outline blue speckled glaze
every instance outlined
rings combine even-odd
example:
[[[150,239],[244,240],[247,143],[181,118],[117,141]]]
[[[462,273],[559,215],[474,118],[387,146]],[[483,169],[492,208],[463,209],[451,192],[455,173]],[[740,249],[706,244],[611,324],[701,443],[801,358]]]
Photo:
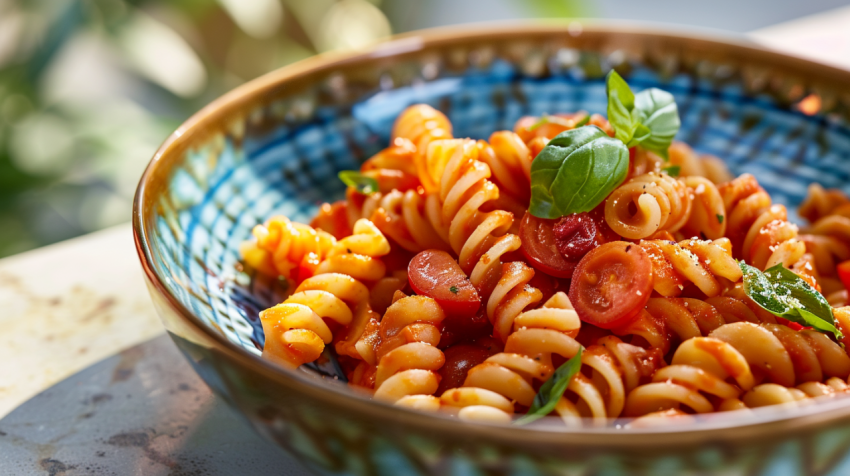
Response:
[[[487,138],[495,130],[510,129],[521,116],[582,110],[605,114],[606,101],[603,77],[608,68],[604,55],[586,51],[554,51],[541,68],[528,68],[521,61],[496,54],[486,61],[469,61],[461,68],[438,62],[437,72],[425,68],[404,80],[382,74],[352,94],[345,81],[327,80],[312,90],[282,99],[271,98],[246,117],[236,117],[231,128],[194,142],[170,173],[167,185],[157,198],[154,224],[147,236],[154,272],[170,294],[208,326],[247,351],[259,356],[264,341],[258,311],[281,301],[287,292],[284,283],[241,269],[238,245],[250,237],[251,228],[277,213],[307,223],[321,203],[342,198],[345,188],[336,175],[340,170],[353,169],[388,144],[391,126],[398,113],[411,104],[425,102],[445,112],[453,123],[455,137]],[[484,443],[459,450],[425,435],[398,437],[376,434],[361,421],[326,421],[322,408],[287,409],[301,399],[274,407],[274,399],[253,401],[239,392],[260,395],[259,384],[230,367],[210,356],[193,363],[213,389],[240,408],[259,429],[322,474],[517,474],[625,475],[630,474],[739,474],[772,476],[816,473],[827,475],[850,474],[850,430],[838,427],[809,436],[792,437],[748,451],[718,443],[705,445],[684,456],[662,452],[655,456],[622,456],[607,451],[586,456],[535,456]],[[753,173],[775,202],[788,205],[795,220],[797,207],[811,181],[850,192],[850,128],[839,113],[805,116],[792,105],[806,93],[804,85],[785,96],[763,89],[755,94],[738,67],[708,75],[681,68],[673,72],[632,59],[617,66],[635,90],[656,86],[674,93],[683,123],[677,139],[725,160],[734,174]],[[175,338],[187,354],[206,352],[176,332]]]

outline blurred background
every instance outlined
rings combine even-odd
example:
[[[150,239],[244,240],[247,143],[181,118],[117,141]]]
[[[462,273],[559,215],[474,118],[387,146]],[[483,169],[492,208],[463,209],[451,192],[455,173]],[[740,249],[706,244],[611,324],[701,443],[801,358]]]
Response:
[[[709,3],[676,0],[141,0],[0,0],[0,258],[128,221],[135,188],[141,172],[157,147],[185,118],[222,93],[264,73],[320,52],[360,46],[391,34],[427,27],[477,21],[543,17],[578,17],[624,19],[671,23],[743,33],[847,4],[838,0],[715,0]]]

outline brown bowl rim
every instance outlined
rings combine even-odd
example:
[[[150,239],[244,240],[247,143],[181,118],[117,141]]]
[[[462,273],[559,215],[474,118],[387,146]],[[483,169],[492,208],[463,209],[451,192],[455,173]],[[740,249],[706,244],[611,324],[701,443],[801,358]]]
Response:
[[[850,399],[832,399],[784,412],[768,408],[754,410],[759,417],[745,423],[730,421],[623,430],[611,427],[572,429],[557,426],[523,427],[464,422],[445,415],[424,413],[393,406],[344,389],[342,385],[330,385],[310,376],[281,368],[245,350],[211,329],[188,309],[169,291],[155,271],[146,236],[145,204],[152,205],[148,191],[164,162],[180,155],[195,137],[204,135],[209,127],[224,125],[229,118],[244,113],[244,108],[283,83],[315,73],[435,47],[461,43],[466,40],[490,40],[521,39],[535,36],[568,34],[575,21],[531,21],[486,23],[425,29],[397,35],[369,47],[353,51],[323,53],[273,71],[238,87],[215,100],[194,114],[166,139],[156,152],[142,175],[134,198],[132,218],[135,247],[148,282],[163,297],[174,312],[196,333],[203,335],[228,357],[283,385],[354,413],[440,433],[446,437],[458,439],[479,438],[509,444],[520,442],[525,446],[566,444],[599,448],[674,447],[711,441],[748,439],[808,429],[850,416]],[[850,84],[850,72],[761,46],[743,37],[629,22],[581,21],[582,35],[613,36],[645,42],[652,40],[675,41],[694,50],[727,54],[736,59],[756,58],[762,64],[792,71],[796,77],[841,88],[841,84]]]

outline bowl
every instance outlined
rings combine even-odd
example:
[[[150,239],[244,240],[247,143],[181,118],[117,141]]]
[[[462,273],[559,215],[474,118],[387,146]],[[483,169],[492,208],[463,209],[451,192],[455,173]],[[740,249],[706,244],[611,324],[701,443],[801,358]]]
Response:
[[[153,300],[174,342],[210,387],[262,434],[320,474],[531,474],[846,474],[850,467],[850,399],[834,398],[795,408],[769,408],[715,415],[686,424],[641,428],[593,427],[572,430],[554,423],[525,427],[463,422],[446,415],[426,414],[387,405],[350,390],[331,366],[307,366],[287,371],[260,358],[263,336],[257,312],[282,300],[284,283],[257,275],[240,266],[238,248],[253,227],[275,213],[306,222],[321,202],[343,196],[344,186],[336,177],[337,171],[354,168],[388,143],[393,118],[408,105],[424,101],[444,111],[452,121],[456,137],[485,138],[494,130],[509,129],[520,116],[578,110],[605,113],[605,73],[614,67],[637,89],[656,86],[674,93],[683,123],[678,137],[700,151],[724,158],[734,173],[752,172],[777,202],[795,209],[812,181],[850,191],[849,72],[769,51],[740,40],[701,37],[629,26],[534,23],[438,29],[404,35],[361,51],[317,56],[270,73],[223,96],[189,119],[157,151],[138,186],[133,213],[135,242]]]

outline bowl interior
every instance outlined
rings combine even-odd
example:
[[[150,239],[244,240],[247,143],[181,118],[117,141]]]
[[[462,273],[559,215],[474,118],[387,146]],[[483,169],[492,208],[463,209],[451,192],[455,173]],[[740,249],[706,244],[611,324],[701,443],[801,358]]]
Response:
[[[636,90],[657,86],[674,93],[683,123],[677,139],[725,160],[734,174],[753,173],[775,201],[795,210],[811,181],[850,192],[850,134],[838,100],[812,82],[786,72],[735,59],[707,60],[678,46],[670,49],[618,47],[613,34],[587,32],[599,41],[581,41],[563,31],[558,35],[528,35],[520,39],[497,37],[435,45],[421,44],[412,54],[360,56],[355,66],[327,61],[323,67],[295,76],[308,86],[286,88],[293,75],[265,81],[272,86],[242,93],[252,99],[239,105],[218,105],[227,127],[193,125],[204,130],[166,158],[165,172],[146,180],[162,182],[147,191],[141,213],[153,269],[167,290],[211,329],[251,353],[260,355],[264,338],[257,312],[281,301],[286,291],[284,282],[262,277],[240,265],[239,244],[250,237],[252,227],[279,213],[307,223],[320,204],[343,197],[344,186],[336,177],[338,171],[359,168],[359,164],[388,144],[392,121],[409,104],[425,102],[445,112],[453,123],[455,136],[486,139],[494,130],[511,129],[520,116],[581,110],[606,114],[604,74],[615,66]],[[333,366],[312,369],[321,373],[335,373]]]

